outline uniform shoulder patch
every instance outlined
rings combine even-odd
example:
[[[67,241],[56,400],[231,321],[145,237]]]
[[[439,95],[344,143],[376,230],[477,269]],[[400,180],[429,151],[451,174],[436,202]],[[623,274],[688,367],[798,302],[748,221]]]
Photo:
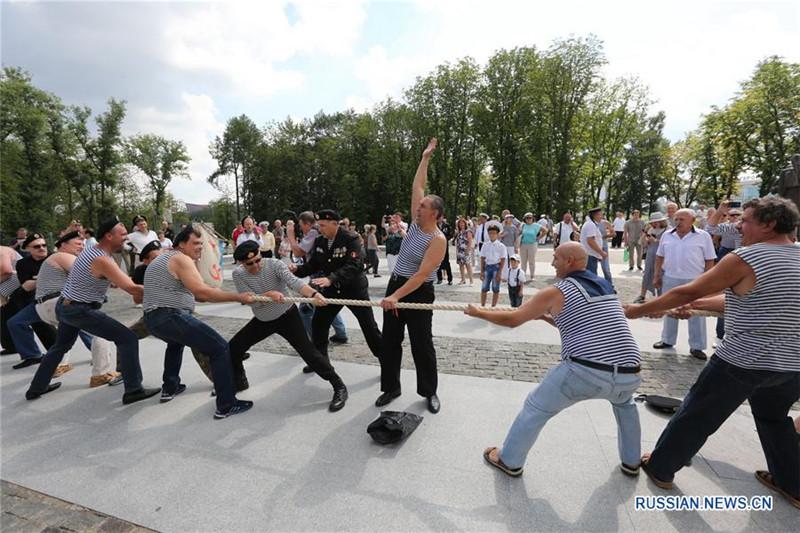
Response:
[[[357,251],[351,251],[350,253],[350,257],[354,259],[358,257],[359,255]]]

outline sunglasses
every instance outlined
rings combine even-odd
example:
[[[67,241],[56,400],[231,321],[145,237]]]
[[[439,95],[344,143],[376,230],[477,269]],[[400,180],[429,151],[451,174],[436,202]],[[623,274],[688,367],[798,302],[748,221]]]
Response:
[[[37,249],[42,249],[46,248],[47,245],[45,244],[38,244],[34,245],[28,245],[32,248]]]
[[[252,266],[261,262],[262,258],[261,257],[257,257],[253,259],[253,260],[245,262],[244,263],[245,266]]]
[[[742,215],[738,214],[730,214],[729,212],[728,216],[731,217],[739,217]]]

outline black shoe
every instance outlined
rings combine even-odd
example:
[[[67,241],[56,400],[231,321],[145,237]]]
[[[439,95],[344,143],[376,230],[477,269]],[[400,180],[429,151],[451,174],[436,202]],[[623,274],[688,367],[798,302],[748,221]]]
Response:
[[[143,388],[137,391],[131,392],[127,392],[123,394],[123,404],[126,405],[133,403],[152,397],[161,392],[161,388],[160,387],[156,388]]]
[[[427,398],[427,403],[428,409],[431,413],[435,414],[439,412],[441,407],[440,401],[437,395],[433,394]]]
[[[176,396],[182,393],[186,390],[186,384],[180,384],[176,387],[175,391],[170,393],[165,391],[162,386],[162,390],[160,398],[160,403],[165,403],[170,401]]]
[[[245,352],[242,357],[242,359],[243,361],[249,359],[251,354],[249,352]]]
[[[635,269],[633,267],[628,267],[630,268],[627,270],[632,271]]]
[[[443,280],[439,280],[435,283],[438,285],[442,284]]]
[[[453,283],[451,279],[449,282],[448,280],[448,285],[452,285]]]
[[[314,370],[309,366],[307,365],[303,367],[302,372],[305,374],[309,374],[314,372]]]
[[[61,386],[61,382],[57,382],[48,385],[45,391],[41,392],[35,392],[31,390],[26,391],[25,395],[27,400],[34,400],[45,394],[57,389]]]
[[[329,342],[340,344],[344,344],[348,342],[348,338],[346,337],[342,337],[338,335],[334,335],[329,338]]]
[[[222,419],[238,414],[245,412],[253,407],[253,401],[236,400],[233,406],[225,410],[216,410],[214,417],[216,419]]]
[[[373,275],[374,278],[378,278],[382,277],[381,275],[376,273],[376,274]]]
[[[249,388],[249,383],[245,373],[243,373],[234,375],[234,380],[236,388],[236,392],[241,392]]]
[[[21,362],[12,366],[13,369],[20,369],[35,365],[40,364],[42,357],[38,357],[32,358],[22,360]]]
[[[690,354],[697,359],[702,360],[707,360],[708,358],[704,351],[697,349],[690,349]]]
[[[388,404],[393,400],[401,395],[401,391],[399,390],[389,392],[385,392],[379,396],[379,397],[375,402],[376,407],[381,407]]]
[[[329,412],[335,412],[341,410],[345,405],[348,398],[348,392],[346,386],[342,383],[334,387],[333,397],[329,405]]]
[[[19,353],[15,350],[5,349],[1,349],[3,350],[0,350],[0,356],[16,354]]]
[[[637,268],[640,272],[641,271],[644,269],[640,266],[637,266]]]
[[[670,348],[674,346],[672,344],[668,344],[662,341],[653,344],[653,348],[657,349],[661,349]]]

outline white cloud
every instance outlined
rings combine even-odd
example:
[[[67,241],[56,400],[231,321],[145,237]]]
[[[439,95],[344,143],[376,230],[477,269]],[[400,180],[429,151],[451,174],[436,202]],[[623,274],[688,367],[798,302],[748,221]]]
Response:
[[[249,97],[262,98],[301,87],[306,82],[306,76],[297,70],[280,65],[302,54],[349,55],[366,18],[366,14],[363,2],[349,2],[341,4],[322,2],[294,4],[298,17],[297,23],[291,24],[285,12],[286,2],[262,2],[239,2],[219,4],[204,4],[187,12],[182,10],[166,24],[165,36],[167,60],[177,69],[215,74],[221,78],[224,86],[217,89]]]
[[[194,94],[183,92],[180,99],[182,104],[180,108],[167,110],[151,107],[134,108],[129,110],[128,118],[124,124],[125,128],[124,135],[130,135],[136,133],[152,133],[174,140],[179,140],[183,142],[191,159],[189,166],[191,180],[177,179],[171,182],[169,189],[177,198],[192,203],[207,203],[218,196],[218,192],[205,180],[217,167],[215,160],[209,155],[209,145],[216,135],[221,135],[226,125],[216,119],[219,112],[210,96],[203,94]]]
[[[379,44],[371,47],[367,54],[361,57],[355,62],[354,69],[355,76],[361,83],[362,93],[348,96],[345,103],[346,107],[362,111],[389,96],[399,98],[403,89],[411,85],[416,76],[423,75],[436,66],[435,62],[427,58],[416,59],[403,56],[389,57],[385,48]]]

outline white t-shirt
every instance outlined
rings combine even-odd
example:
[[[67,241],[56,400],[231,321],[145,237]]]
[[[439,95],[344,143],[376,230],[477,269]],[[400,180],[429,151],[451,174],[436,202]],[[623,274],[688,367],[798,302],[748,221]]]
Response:
[[[263,247],[263,241],[259,233],[255,230],[251,233],[243,232],[239,234],[237,238],[236,245],[237,246],[241,244],[246,241],[251,240],[257,242],[259,245],[259,247]]]
[[[694,279],[700,276],[705,270],[705,262],[717,258],[711,236],[704,230],[694,228],[681,239],[676,230],[668,230],[662,235],[656,255],[664,258],[663,265],[664,275],[672,278],[685,279]]]
[[[618,217],[617,219],[616,217],[613,223],[613,227],[615,232],[623,232],[624,230],[625,225],[626,221],[623,217]]]
[[[563,221],[556,224],[554,230],[555,233],[558,233],[559,237],[559,244],[569,242],[574,231],[573,226],[573,222],[568,223]]]
[[[479,256],[486,258],[486,265],[499,264],[501,260],[506,258],[508,254],[507,247],[498,239],[494,241],[488,241],[484,243]]]
[[[134,252],[138,255],[144,247],[144,246],[153,241],[158,241],[157,235],[153,230],[149,230],[147,234],[144,234],[139,231],[135,231],[129,234],[128,233],[129,244],[135,248]]]
[[[526,279],[525,271],[523,271],[519,266],[515,268],[508,267],[508,270],[506,279],[508,280],[508,286],[513,287],[525,283]]]
[[[589,245],[589,238],[594,239],[600,249],[603,247],[603,238],[597,224],[593,221],[589,219],[584,224],[582,227],[580,237],[580,241],[589,255],[598,259],[602,259],[602,255],[594,250],[595,249]]]

